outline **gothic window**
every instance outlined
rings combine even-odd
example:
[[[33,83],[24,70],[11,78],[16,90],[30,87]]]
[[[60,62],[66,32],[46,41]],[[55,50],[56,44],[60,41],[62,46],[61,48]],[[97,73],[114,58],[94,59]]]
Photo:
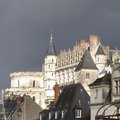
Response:
[[[33,81],[33,87],[35,87],[35,81]]]
[[[86,73],[86,79],[90,79],[90,74],[88,73]]]
[[[120,80],[116,80],[115,83],[115,95],[120,95]]]

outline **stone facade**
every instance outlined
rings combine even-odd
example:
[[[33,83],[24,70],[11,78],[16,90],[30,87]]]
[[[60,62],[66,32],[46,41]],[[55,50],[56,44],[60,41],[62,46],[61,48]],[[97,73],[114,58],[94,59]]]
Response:
[[[119,115],[120,98],[120,63],[117,57],[117,62],[114,63],[113,61],[112,66],[112,73],[113,74],[107,73],[101,78],[99,78],[91,84],[90,85],[90,91],[91,97],[90,95],[91,100],[90,98],[91,114],[91,120],[93,120],[99,115],[101,115],[101,117],[111,116],[111,118],[113,114],[114,115],[113,118],[117,116],[118,113]]]
[[[101,45],[100,41],[100,37],[97,35],[90,35],[88,39],[86,40],[80,40],[71,48],[65,50],[65,49],[60,51],[59,54],[56,54],[55,49],[54,43],[52,39],[52,33],[51,35],[47,53],[44,60],[44,64],[42,66],[42,72],[25,72],[11,73],[10,76],[11,84],[10,88],[5,90],[8,95],[12,94],[19,95],[17,94],[22,95],[26,94],[31,96],[31,97],[35,99],[36,103],[37,103],[43,108],[44,108],[53,101],[54,101],[54,92],[53,87],[57,81],[60,87],[63,86],[73,83],[79,83],[77,82],[83,83],[85,88],[86,88],[89,94],[90,91],[88,85],[89,84],[93,82],[98,76],[98,73],[102,71],[104,68],[108,66],[108,60],[113,59],[111,60],[116,61],[120,56],[120,52],[118,49],[114,50],[110,50],[110,47]],[[78,65],[82,60],[84,54],[87,49],[88,49],[93,60],[98,69],[99,70],[86,69],[82,69],[76,72],[77,71],[75,71]],[[102,48],[104,54],[96,54],[98,50],[99,51],[99,46],[101,46],[101,50]],[[88,80],[88,77],[86,80],[86,76],[87,78],[89,73],[90,76]],[[101,53],[102,52],[98,52],[99,53]]]
[[[12,94],[17,95],[23,96],[24,95],[28,95],[32,97],[30,98],[33,98],[37,104],[41,106],[42,108],[46,108],[45,103],[44,105],[45,95],[44,91],[45,91],[43,78],[43,74],[40,72],[17,72],[19,73],[15,72],[17,73],[11,73],[10,76],[11,83],[11,87],[5,90],[6,96],[8,96],[8,97],[12,95]]]
[[[100,44],[101,44],[100,41],[100,37],[96,35],[90,35],[88,39],[89,40],[79,40],[79,42],[78,42],[74,45],[72,49],[64,50],[66,49],[59,51],[61,52],[57,55],[56,62],[56,78],[60,86],[62,86],[76,82],[76,80],[75,82],[77,76],[75,70],[79,63],[80,61],[81,63],[81,59],[86,49],[89,49],[91,55],[94,62],[98,68],[100,72],[104,67],[105,67],[107,63],[107,59],[109,59],[109,48],[110,50],[109,46],[102,46],[102,48],[105,54],[103,55],[96,55],[96,53]],[[96,77],[98,73],[96,71]]]

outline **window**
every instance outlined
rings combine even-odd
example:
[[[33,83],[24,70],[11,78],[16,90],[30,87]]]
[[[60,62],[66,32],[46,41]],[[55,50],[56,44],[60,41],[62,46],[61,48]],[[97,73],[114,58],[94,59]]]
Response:
[[[33,87],[35,87],[35,81],[33,81]]]
[[[90,74],[88,73],[86,73],[86,79],[90,79]]]
[[[48,89],[50,89],[50,85],[48,85]]]
[[[50,64],[48,67],[50,68]]]
[[[98,60],[99,62],[99,57],[97,58]]]
[[[98,90],[96,88],[95,93],[95,99],[97,99],[98,95]]]
[[[115,95],[120,95],[120,80],[116,80],[115,83]]]
[[[55,119],[57,119],[57,111],[55,111]]]
[[[75,118],[81,118],[81,110],[80,109],[76,109],[75,112]]]
[[[18,82],[18,87],[21,87],[19,86],[20,84],[19,83],[19,79]]]
[[[35,101],[35,96],[33,96],[33,101]]]
[[[53,72],[52,75],[53,77]]]
[[[49,120],[51,120],[51,112],[49,112]]]
[[[54,59],[52,59],[52,64],[54,61]]]

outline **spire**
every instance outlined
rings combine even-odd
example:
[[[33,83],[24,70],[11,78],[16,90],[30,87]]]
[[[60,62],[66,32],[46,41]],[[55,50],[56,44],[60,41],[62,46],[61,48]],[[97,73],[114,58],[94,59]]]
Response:
[[[47,55],[56,55],[55,46],[54,45],[52,32],[51,32],[49,44],[47,52]]]
[[[50,40],[53,41],[53,36],[51,32]]]

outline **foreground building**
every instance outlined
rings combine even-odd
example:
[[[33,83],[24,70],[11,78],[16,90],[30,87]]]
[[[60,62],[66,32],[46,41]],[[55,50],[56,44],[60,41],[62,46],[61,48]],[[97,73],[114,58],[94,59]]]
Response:
[[[118,59],[116,60],[118,61],[113,64],[112,65],[112,74],[106,72],[104,76],[101,78],[95,79],[97,80],[93,82],[93,83],[89,85],[90,89],[91,97],[91,120],[94,120],[96,117],[96,120],[118,120],[120,117],[120,111],[119,113],[120,105],[120,63]]]
[[[24,95],[23,97],[19,96],[11,95],[11,96],[7,98],[8,97],[4,95],[6,94],[2,94],[3,98],[2,100],[1,98],[2,104],[0,104],[0,120],[37,120],[39,117],[39,112],[42,110],[34,100],[33,102],[33,99],[29,96]]]
[[[48,109],[46,110],[42,110],[44,111],[40,112],[39,117],[40,115],[39,120],[62,120],[60,119],[65,120],[75,120],[79,119],[86,120],[90,120],[90,108],[89,106],[90,98],[89,96],[82,85],[79,83],[77,84],[73,84],[65,86],[62,91],[60,95],[59,96],[58,100]]]

